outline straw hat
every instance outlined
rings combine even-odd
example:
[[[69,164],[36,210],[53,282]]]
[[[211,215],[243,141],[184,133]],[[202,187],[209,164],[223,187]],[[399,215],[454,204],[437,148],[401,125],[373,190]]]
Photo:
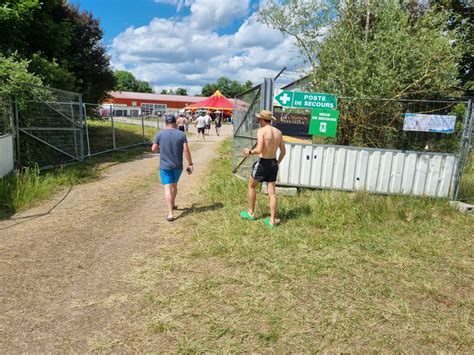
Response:
[[[256,113],[255,115],[258,119],[262,119],[267,121],[276,120],[275,116],[274,118],[271,111],[267,110],[261,110],[260,113]]]

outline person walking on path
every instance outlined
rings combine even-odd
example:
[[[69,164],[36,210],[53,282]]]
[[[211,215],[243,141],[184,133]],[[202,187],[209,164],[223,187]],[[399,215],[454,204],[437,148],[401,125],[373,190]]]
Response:
[[[198,116],[195,122],[195,126],[197,127],[197,131],[196,142],[198,141],[200,133],[201,135],[202,133],[202,138],[204,142],[205,140],[205,136],[206,122],[205,118],[202,114]]]
[[[217,136],[221,135],[220,134],[220,132],[222,125],[222,119],[219,113],[218,113],[215,118],[215,128]]]
[[[206,112],[206,115],[204,116],[206,127],[205,125],[206,134],[208,137],[210,132],[211,126],[211,122],[212,120],[209,114],[209,112]]]
[[[186,128],[186,119],[183,115],[179,115],[176,122],[177,123],[177,127],[179,131],[185,132]]]
[[[244,149],[243,154],[247,156],[255,154],[259,154],[259,159],[254,163],[248,185],[248,210],[239,212],[241,217],[248,220],[256,220],[255,213],[256,191],[256,187],[259,182],[267,182],[267,187],[270,211],[270,217],[264,220],[264,224],[271,228],[276,227],[276,212],[277,204],[275,191],[278,171],[278,166],[285,156],[286,151],[281,131],[272,126],[272,120],[276,120],[271,111],[263,110],[255,115],[258,120],[261,127],[257,130],[257,143],[255,148],[251,149]],[[280,151],[277,161],[276,157],[278,148]]]
[[[173,209],[176,207],[175,202],[178,191],[178,182],[183,169],[183,152],[188,164],[187,173],[191,174],[193,170],[193,164],[191,154],[185,133],[176,129],[176,118],[172,115],[165,115],[166,128],[155,135],[152,142],[152,152],[156,153],[160,150],[160,173],[161,181],[164,187],[164,191],[168,212],[166,219],[171,222],[174,221]]]

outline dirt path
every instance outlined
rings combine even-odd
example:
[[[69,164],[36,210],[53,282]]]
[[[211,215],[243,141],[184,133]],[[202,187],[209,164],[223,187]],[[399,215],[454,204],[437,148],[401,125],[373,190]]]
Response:
[[[64,191],[39,207],[15,215],[9,220],[0,222],[0,349],[1,353],[34,352],[78,352],[99,350],[107,348],[106,339],[126,339],[143,330],[139,315],[143,297],[143,288],[129,278],[130,271],[145,260],[148,252],[172,241],[172,231],[182,223],[179,219],[172,224],[165,221],[165,203],[157,173],[158,157],[151,154],[141,159],[109,168],[102,179]],[[211,135],[206,143],[191,143],[196,172],[190,177],[182,175],[177,203],[181,209],[185,209],[197,201],[200,186],[205,182],[205,173],[211,160],[215,155],[219,142],[231,134],[230,126],[224,126],[221,137]],[[60,202],[50,213],[44,214]],[[121,350],[134,351],[139,350],[123,348]]]

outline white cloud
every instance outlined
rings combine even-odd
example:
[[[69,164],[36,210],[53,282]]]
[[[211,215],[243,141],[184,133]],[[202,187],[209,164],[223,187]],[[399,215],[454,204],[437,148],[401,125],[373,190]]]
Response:
[[[177,11],[179,12],[183,7],[188,7],[192,4],[192,0],[156,0],[153,2],[158,3],[167,4],[172,5],[177,7]]]
[[[273,77],[285,66],[296,67],[302,64],[291,38],[285,37],[279,32],[257,22],[254,15],[250,16],[234,34],[220,35],[212,29],[222,26],[228,21],[225,15],[240,16],[248,11],[248,1],[224,0],[220,1],[201,0],[181,1],[191,6],[191,15],[181,19],[171,18],[155,18],[146,26],[136,28],[130,27],[113,39],[111,48],[112,64],[116,69],[129,70],[139,79],[148,81],[157,90],[181,87],[187,88],[189,94],[199,93],[206,83],[215,82],[221,75],[242,82],[249,80],[256,83],[267,77]],[[209,16],[211,25],[200,22]],[[160,0],[179,4],[179,0]],[[205,11],[203,5],[208,4]]]
[[[210,30],[231,24],[233,20],[245,17],[247,14],[249,6],[249,0],[221,0],[217,1],[213,0],[195,0],[191,5],[191,14],[190,18],[192,28],[199,30]]]

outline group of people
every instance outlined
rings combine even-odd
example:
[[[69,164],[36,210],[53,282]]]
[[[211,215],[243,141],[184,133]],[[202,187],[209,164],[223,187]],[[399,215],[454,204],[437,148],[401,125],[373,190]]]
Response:
[[[256,189],[258,183],[266,182],[270,209],[270,217],[263,219],[264,224],[270,228],[276,227],[276,183],[279,165],[286,153],[283,137],[281,131],[272,126],[273,116],[271,111],[263,110],[255,115],[260,125],[257,135],[257,142],[252,149],[246,149],[242,152],[245,156],[258,155],[259,159],[254,163],[248,185],[248,208],[240,213],[241,217],[247,220],[258,220],[255,213]],[[183,170],[183,154],[188,163],[186,173],[191,174],[194,168],[191,154],[185,132],[186,124],[185,117],[181,116],[177,118],[172,115],[165,115],[166,128],[158,132],[153,139],[151,148],[154,153],[160,151],[160,175],[163,186],[168,212],[166,219],[171,222],[175,220],[173,212],[176,207],[175,203],[178,190],[178,182]],[[204,140],[206,129],[210,130],[210,116],[206,113],[209,118],[209,127],[207,128],[206,117],[199,114],[194,125],[198,128],[198,134],[201,134]],[[216,133],[222,124],[219,122],[219,128],[216,123]]]
[[[194,126],[196,127],[197,131],[196,142],[201,137],[203,142],[205,140],[205,136],[210,136],[211,127],[211,123],[214,122],[216,135],[219,137],[222,126],[222,117],[220,112],[214,113],[208,112],[202,112],[192,115],[188,113],[186,114],[179,114],[176,120],[177,129],[183,132],[188,132],[190,122],[194,122]],[[166,121],[166,115],[165,118]]]
[[[197,132],[196,141],[198,141],[201,135],[203,141],[205,141],[205,135],[209,136],[211,128],[211,122],[214,121],[216,134],[219,136],[222,125],[222,118],[219,113],[214,113],[214,117],[211,117],[210,112],[204,113],[199,113],[195,120],[195,127],[197,128]]]

